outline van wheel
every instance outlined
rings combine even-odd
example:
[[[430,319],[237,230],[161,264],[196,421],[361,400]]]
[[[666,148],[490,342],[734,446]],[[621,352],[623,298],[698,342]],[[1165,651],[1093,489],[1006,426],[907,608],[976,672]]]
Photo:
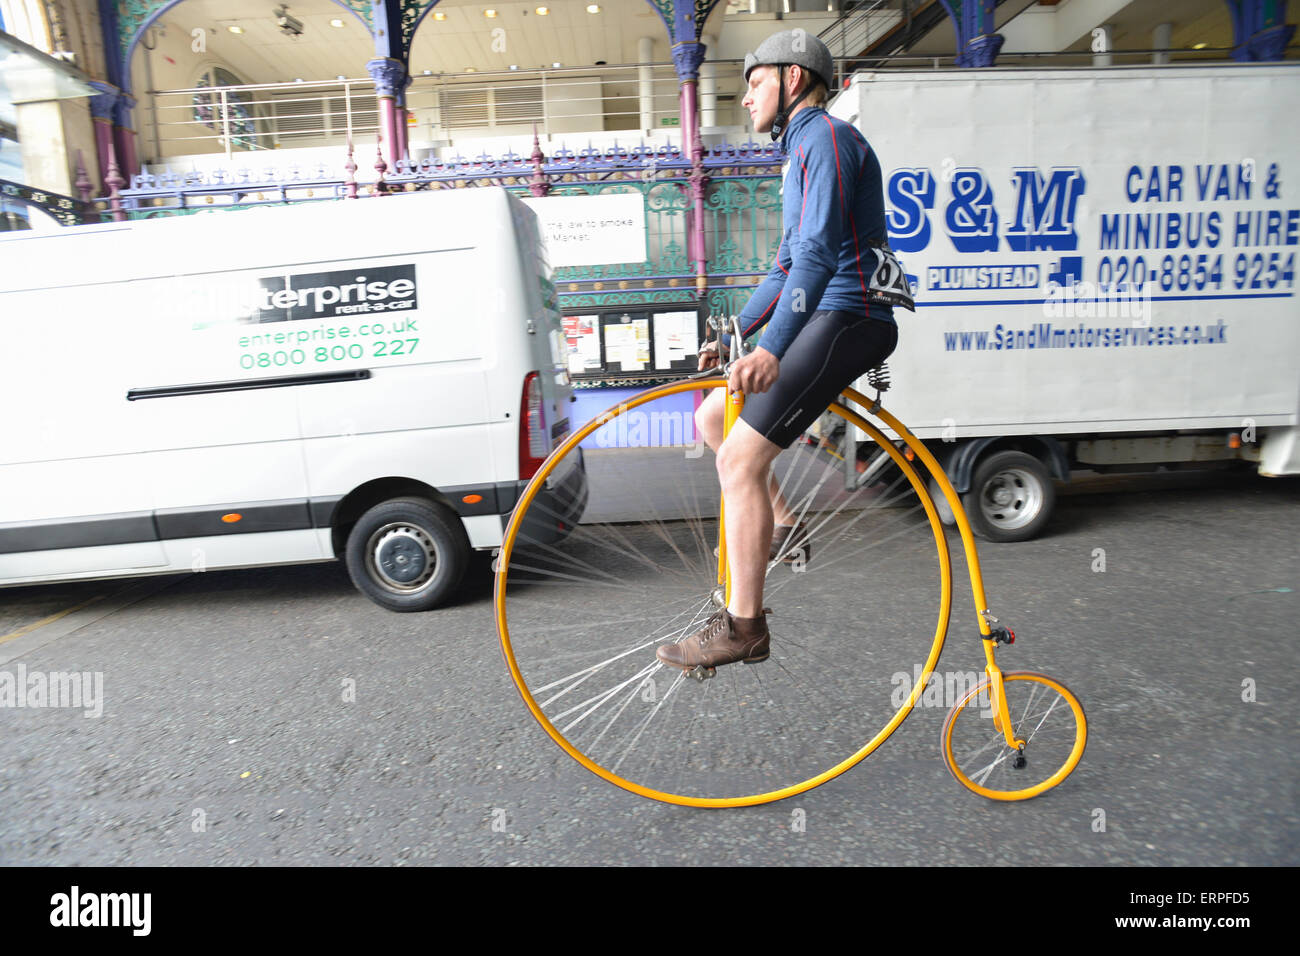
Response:
[[[466,570],[470,552],[469,542],[459,519],[431,501],[417,498],[403,498],[386,501],[367,510],[352,528],[346,544],[346,564],[353,582],[366,596],[383,607],[400,612],[429,610],[441,604],[459,584]]]
[[[963,505],[974,531],[982,537],[993,542],[1010,542],[1027,540],[1039,534],[1046,525],[1054,504],[1055,490],[1046,467],[1036,458],[1021,451],[1002,451],[991,455],[981,462],[975,472],[970,490],[962,496]]]

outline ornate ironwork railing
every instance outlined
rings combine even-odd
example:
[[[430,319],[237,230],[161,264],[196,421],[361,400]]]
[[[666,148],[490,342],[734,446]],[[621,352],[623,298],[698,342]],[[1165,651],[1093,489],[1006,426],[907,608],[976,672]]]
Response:
[[[183,172],[143,173],[132,177],[132,188],[121,191],[119,196],[126,218],[141,219],[190,214],[205,209],[240,209],[273,204],[285,204],[346,198],[346,182],[338,172],[324,164],[292,165],[282,169],[271,168],[258,170],[246,168]]]
[[[118,197],[129,218],[190,214],[204,209],[233,210],[262,205],[333,200],[366,194],[392,197],[408,192],[499,185],[518,195],[576,196],[639,193],[644,199],[646,259],[641,262],[556,268],[554,279],[562,310],[570,314],[616,307],[701,306],[689,235],[695,227],[703,230],[706,261],[703,307],[710,313],[733,314],[742,308],[775,255],[781,236],[780,167],[786,156],[773,144],[746,143],[715,146],[700,153],[697,165],[674,147],[659,146],[560,148],[546,158],[536,143],[532,154],[400,161],[392,171],[377,157],[373,182],[356,183],[357,165],[349,158],[344,177],[322,164],[275,170],[245,169],[139,175]],[[695,224],[694,180],[703,178],[703,218]]]
[[[100,214],[93,203],[69,197],[6,180],[0,180],[0,196],[21,205],[30,206],[41,210],[58,220],[63,225],[76,225],[100,221]]]
[[[233,210],[261,205],[333,200],[367,192],[389,194],[480,185],[502,186],[518,194],[567,196],[638,192],[645,198],[647,259],[641,263],[557,268],[555,279],[565,309],[691,301],[697,296],[688,238],[693,209],[691,176],[695,165],[676,148],[641,144],[630,147],[558,149],[549,157],[542,156],[539,145],[529,157],[514,154],[398,162],[394,171],[377,159],[374,182],[357,184],[352,172],[343,177],[323,164],[292,166],[282,170],[241,169],[137,175],[119,198],[129,218],[184,214],[207,209]],[[711,311],[734,313],[746,302],[751,287],[769,266],[780,240],[779,169],[785,155],[773,144],[748,143],[719,145],[701,152],[700,169],[706,179],[704,198],[707,298]]]

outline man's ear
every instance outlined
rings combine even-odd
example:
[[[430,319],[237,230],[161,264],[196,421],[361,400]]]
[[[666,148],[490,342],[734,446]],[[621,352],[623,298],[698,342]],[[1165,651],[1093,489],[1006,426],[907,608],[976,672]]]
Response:
[[[802,66],[796,64],[791,64],[788,68],[785,75],[789,84],[787,92],[787,97],[792,97],[797,94],[800,84],[804,75]]]

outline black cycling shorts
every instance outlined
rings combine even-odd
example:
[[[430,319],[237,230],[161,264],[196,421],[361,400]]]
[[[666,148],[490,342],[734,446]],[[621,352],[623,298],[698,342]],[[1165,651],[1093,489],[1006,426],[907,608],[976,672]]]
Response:
[[[850,312],[821,310],[814,312],[781,358],[778,378],[769,390],[760,394],[746,396],[741,418],[762,435],[782,448],[787,448],[821,415],[844,388],[886,359],[896,349],[898,329],[894,323]]]

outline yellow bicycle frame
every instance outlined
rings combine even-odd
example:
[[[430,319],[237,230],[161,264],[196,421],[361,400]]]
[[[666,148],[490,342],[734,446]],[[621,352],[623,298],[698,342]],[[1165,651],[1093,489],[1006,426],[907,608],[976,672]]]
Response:
[[[909,450],[925,464],[927,470],[938,485],[950,507],[962,538],[980,632],[983,638],[986,661],[985,671],[990,681],[990,703],[993,709],[995,728],[1002,732],[1009,748],[1021,749],[1026,741],[1013,736],[1011,721],[1003,689],[1002,674],[995,661],[995,643],[988,621],[989,613],[973,531],[958,495],[944,471],[932,454],[898,419],[881,407],[878,400],[873,401],[852,388],[847,388],[843,393],[885,424],[901,438]]]
[[[936,458],[902,423],[879,404],[851,387],[844,390],[843,395],[889,427],[902,440],[913,456],[920,458],[942,492],[951,510],[962,538],[980,632],[983,640],[994,725],[1003,735],[1008,746],[1019,751],[1026,742],[1012,734],[1012,725],[1004,692],[1002,674],[995,661],[995,643],[988,621],[989,612],[973,532],[959,497]],[[725,531],[725,499],[719,504],[718,561],[718,585],[723,591],[724,607],[731,602],[731,577],[727,557]],[[744,405],[744,393],[728,389],[724,418],[724,440],[739,417]]]

